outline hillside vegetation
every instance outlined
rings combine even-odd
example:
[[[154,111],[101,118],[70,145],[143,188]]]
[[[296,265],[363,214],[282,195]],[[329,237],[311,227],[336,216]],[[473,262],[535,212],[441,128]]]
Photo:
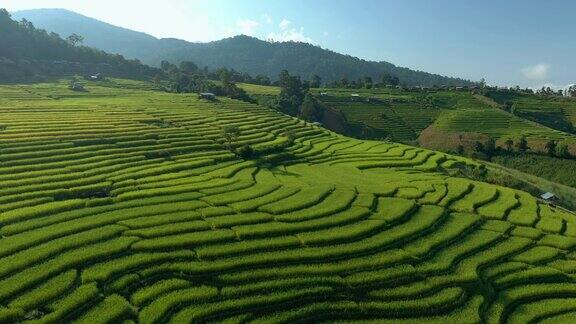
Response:
[[[318,98],[329,106],[336,108],[344,113],[351,123],[366,126],[367,131],[356,136],[367,138],[389,138],[395,141],[407,142],[428,139],[419,137],[423,130],[429,127],[447,134],[477,134],[498,139],[517,139],[524,136],[533,141],[558,140],[566,140],[571,143],[574,136],[559,129],[554,129],[524,118],[520,115],[515,115],[488,104],[479,96],[468,91],[428,90],[376,89],[328,89],[317,90],[317,94],[325,91],[328,95]],[[361,98],[352,98],[351,94],[358,94]],[[435,136],[432,138],[441,140],[446,137]],[[576,110],[576,102],[573,103]]]
[[[486,95],[502,105],[509,104],[514,114],[539,123],[543,125],[566,132],[576,134],[576,100],[573,98],[568,98],[545,96],[537,96],[532,94],[528,94],[516,92],[489,91]]]
[[[567,185],[576,188],[576,162],[572,160],[540,155],[530,155],[505,155],[499,156],[493,159],[494,162],[505,166],[540,176],[558,183]]]
[[[49,33],[44,30],[35,28],[29,21],[15,22],[7,11],[0,8],[0,83],[29,81],[52,77],[77,74],[88,75],[99,73],[104,73],[109,76],[117,76],[141,79],[151,78],[157,71],[156,69],[146,66],[135,60],[127,60],[119,55],[114,55],[66,41],[56,34]]]
[[[576,217],[542,204],[525,192],[449,176],[443,171],[461,166],[477,167],[476,162],[438,152],[399,144],[347,138],[260,106],[223,97],[213,102],[197,99],[196,95],[153,92],[148,84],[123,80],[85,84],[86,92],[70,92],[65,82],[0,87],[0,322],[52,323],[57,322],[101,323],[136,319],[139,323],[244,322],[286,322],[334,320],[372,320],[448,322],[525,323],[533,321],[570,321],[576,314]],[[241,159],[236,148],[250,146],[252,154]]]
[[[112,53],[118,53],[130,58],[137,58],[150,65],[157,66],[164,60],[177,64],[182,61],[194,61],[198,66],[213,69],[224,67],[255,75],[264,75],[274,79],[285,69],[310,81],[314,75],[320,76],[325,82],[336,81],[344,77],[354,80],[368,76],[377,81],[384,73],[398,77],[401,83],[409,85],[472,85],[471,81],[437,75],[396,66],[387,62],[378,62],[362,60],[351,56],[338,53],[305,43],[293,42],[278,42],[272,43],[246,36],[239,36],[206,43],[193,43],[175,39],[157,39],[149,35],[114,26],[70,11],[58,9],[38,9],[17,12],[13,15],[19,19],[25,18],[42,28],[64,35],[76,33],[84,37],[87,45]]]

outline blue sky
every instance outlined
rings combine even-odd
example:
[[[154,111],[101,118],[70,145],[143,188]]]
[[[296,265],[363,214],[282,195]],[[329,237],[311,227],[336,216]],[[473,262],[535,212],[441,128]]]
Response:
[[[244,33],[263,39],[306,41],[339,52],[371,60],[384,60],[398,65],[435,73],[477,80],[483,77],[491,84],[537,87],[543,85],[563,86],[576,81],[576,1],[494,0],[361,0],[355,1],[333,0],[168,0],[160,1],[108,0],[3,0],[1,6],[14,10],[37,8],[66,8],[120,26],[148,33],[158,37],[174,37],[192,41],[209,41]]]

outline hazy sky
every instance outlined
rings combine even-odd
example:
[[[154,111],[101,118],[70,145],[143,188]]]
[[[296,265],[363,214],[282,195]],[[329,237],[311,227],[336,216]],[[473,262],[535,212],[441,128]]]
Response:
[[[6,7],[9,11],[38,8],[65,8],[116,25],[148,33],[157,37],[174,37],[192,41],[209,41],[240,34],[245,34],[265,39],[306,41],[335,51],[372,60],[384,60],[398,65],[440,74],[478,80],[483,77],[491,84],[528,86],[534,87],[546,84],[561,86],[576,82],[576,1],[570,0],[543,1],[539,0],[360,0],[169,0],[160,1],[109,0],[1,0],[0,7]]]

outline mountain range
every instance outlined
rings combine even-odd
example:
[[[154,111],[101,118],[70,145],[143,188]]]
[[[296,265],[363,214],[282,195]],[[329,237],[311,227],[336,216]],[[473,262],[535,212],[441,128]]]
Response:
[[[206,43],[196,43],[170,38],[159,39],[147,34],[112,25],[74,12],[62,9],[34,9],[11,13],[14,20],[26,19],[38,27],[65,37],[74,33],[84,37],[84,44],[110,53],[121,54],[127,58],[138,59],[151,66],[159,66],[162,59],[176,64],[182,61],[191,61],[202,67],[213,69],[224,67],[253,75],[265,75],[274,80],[283,69],[309,80],[316,74],[325,82],[335,81],[345,77],[351,81],[368,76],[375,80],[386,74],[398,77],[401,83],[410,86],[459,85],[472,85],[471,81],[418,71],[396,66],[390,63],[363,60],[355,57],[334,52],[311,44],[298,42],[270,42],[243,35]]]

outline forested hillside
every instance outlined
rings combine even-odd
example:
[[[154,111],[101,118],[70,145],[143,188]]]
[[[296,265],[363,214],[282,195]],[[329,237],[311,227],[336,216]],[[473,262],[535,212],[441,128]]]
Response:
[[[138,58],[140,53],[146,53],[155,51],[158,39],[150,35],[111,25],[67,10],[59,9],[40,9],[36,10],[27,10],[12,13],[13,18],[18,21],[25,19],[32,22],[35,26],[60,35],[65,37],[73,33],[83,36],[85,40],[84,44],[90,47],[94,47],[105,51],[109,53],[118,53],[123,55],[128,58]]]
[[[239,36],[208,43],[192,43],[175,39],[157,39],[152,36],[118,27],[65,10],[43,9],[18,12],[14,14],[18,19],[25,18],[42,28],[65,35],[76,33],[84,37],[87,45],[109,52],[121,54],[131,58],[137,58],[150,65],[159,66],[163,59],[177,64],[182,61],[192,61],[201,67],[206,66],[211,69],[226,67],[253,75],[262,74],[274,79],[285,69],[309,81],[316,74],[325,82],[337,81],[344,77],[350,80],[367,77],[377,80],[386,74],[398,77],[400,83],[410,86],[457,85],[471,85],[470,81],[442,76],[395,66],[391,63],[367,61],[351,56],[338,53],[306,43],[288,42],[271,43],[247,36]]]
[[[80,39],[73,39],[65,40],[55,33],[49,33],[44,30],[35,28],[31,22],[25,21],[18,22],[14,21],[6,10],[0,8],[0,61],[0,82],[25,81],[45,77],[78,74],[88,74],[103,73],[107,75],[140,78],[152,77],[157,70],[142,64],[136,60],[126,60],[120,55],[112,55],[96,49],[80,46]]]
[[[445,85],[472,84],[466,80],[455,79],[399,67],[387,62],[372,62],[341,54],[306,43],[288,42],[278,42],[272,43],[245,36],[238,36],[205,44],[180,44],[181,48],[160,54],[152,58],[151,63],[155,63],[162,59],[177,62],[185,60],[191,60],[202,66],[206,66],[210,68],[225,67],[247,72],[254,75],[261,74],[275,78],[283,70],[288,70],[293,74],[301,76],[304,80],[310,80],[315,75],[320,76],[324,82],[336,81],[344,78],[354,80],[368,76],[377,81],[383,74],[389,74],[398,77],[400,83],[413,86],[420,85],[430,86],[435,85]],[[177,40],[172,40],[172,44],[178,44]]]

